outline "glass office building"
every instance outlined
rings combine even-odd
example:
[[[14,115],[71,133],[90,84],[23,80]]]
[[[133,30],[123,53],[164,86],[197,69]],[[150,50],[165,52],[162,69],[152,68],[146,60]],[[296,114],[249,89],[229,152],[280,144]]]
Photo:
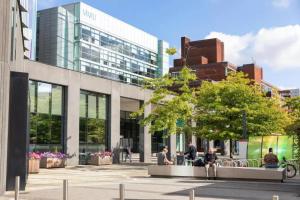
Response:
[[[90,74],[135,85],[142,85],[144,78],[153,78],[158,77],[168,72],[169,64],[169,58],[165,51],[169,46],[167,42],[158,39],[154,36],[121,21],[81,2],[44,10],[38,12],[37,35],[37,59],[42,62],[53,65],[79,71]]]

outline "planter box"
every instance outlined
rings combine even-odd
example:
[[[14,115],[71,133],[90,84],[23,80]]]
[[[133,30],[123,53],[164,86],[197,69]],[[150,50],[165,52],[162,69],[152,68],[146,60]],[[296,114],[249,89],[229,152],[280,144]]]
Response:
[[[38,159],[29,159],[28,162],[28,173],[30,174],[39,173],[40,165],[40,160]]]
[[[112,163],[112,157],[108,156],[101,158],[103,157],[97,156],[91,156],[90,164],[91,163],[93,165],[98,165],[96,166],[103,165],[111,165]]]
[[[54,158],[42,158],[40,162],[40,167],[43,168],[64,168],[66,164],[66,159]]]

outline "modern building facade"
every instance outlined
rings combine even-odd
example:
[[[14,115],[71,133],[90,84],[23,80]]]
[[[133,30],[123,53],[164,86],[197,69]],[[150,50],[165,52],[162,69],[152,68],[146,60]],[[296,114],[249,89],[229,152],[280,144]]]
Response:
[[[39,13],[38,24],[38,32],[43,29],[40,21],[48,11],[55,20],[48,21],[48,29],[44,35],[38,34],[37,60],[46,60],[45,63],[31,61],[23,54],[27,51],[25,47],[27,39],[24,29],[22,12],[26,12],[26,2],[15,0],[2,0],[0,4],[0,11],[2,19],[0,25],[0,90],[0,195],[6,190],[14,189],[14,176],[21,176],[21,188],[25,188],[27,165],[27,151],[60,151],[66,153],[71,157],[67,161],[67,165],[84,164],[84,157],[86,153],[106,150],[113,151],[120,146],[123,137],[133,141],[132,147],[134,152],[139,153],[139,159],[143,162],[151,162],[153,148],[159,149],[162,145],[167,144],[172,154],[176,154],[176,135],[166,139],[162,139],[159,134],[151,136],[147,127],[140,127],[137,123],[137,119],[129,118],[130,113],[137,111],[142,104],[150,98],[151,90],[142,90],[138,85],[142,82],[136,82],[132,76],[143,78],[153,78],[166,71],[167,56],[162,55],[168,43],[160,41],[144,32],[117,20],[86,5],[80,8],[81,3],[69,5],[52,9]],[[68,20],[72,18],[69,11],[72,7],[81,10],[81,15],[85,16],[86,23],[83,23],[84,18],[74,24],[70,22],[66,23],[64,13],[68,15]],[[88,24],[95,16],[97,23],[104,19],[110,20],[105,26],[112,24],[113,30],[100,29],[97,24]],[[80,31],[80,38],[70,37],[66,40],[61,38],[63,32],[70,35],[75,34],[67,31],[73,29],[68,26],[74,26],[74,30]],[[105,33],[108,39],[106,45],[100,46],[100,35]],[[56,32],[52,35],[52,22],[58,23]],[[151,112],[152,105],[147,105],[145,109],[145,116]],[[131,53],[127,55],[125,51],[129,43]],[[107,65],[103,62],[107,59],[108,63],[104,75],[101,71]],[[91,71],[94,65],[99,66],[98,71]],[[98,44],[94,44],[93,40],[99,37]],[[114,67],[113,62],[124,63]],[[42,43],[46,40],[59,42]],[[117,56],[115,60],[107,55]],[[116,70],[111,72],[110,76],[106,76],[110,70]],[[58,13],[59,10],[59,15],[52,15],[51,12]],[[48,54],[42,47],[48,48]],[[45,64],[54,61],[53,65]],[[94,52],[93,48],[97,49],[97,53]],[[132,70],[137,65],[137,70]],[[75,57],[67,57],[71,54]],[[74,55],[77,50],[78,56]],[[115,40],[121,43],[116,44]]]
[[[157,39],[156,37],[145,32],[81,2],[62,6],[40,11],[38,12],[37,35],[38,33],[37,46],[37,60],[49,64],[90,74],[135,85],[141,85],[145,78],[154,78],[166,73],[168,73],[169,62],[169,58],[165,51],[169,46],[167,42]]]

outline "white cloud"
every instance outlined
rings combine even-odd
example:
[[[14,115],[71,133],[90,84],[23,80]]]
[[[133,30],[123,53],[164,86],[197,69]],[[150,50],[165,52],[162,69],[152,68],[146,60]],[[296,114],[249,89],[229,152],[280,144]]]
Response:
[[[250,63],[254,61],[259,65],[263,66],[267,66],[274,69],[293,69],[297,68],[300,69],[300,25],[292,25],[288,26],[270,28],[266,29],[266,28],[261,29],[256,33],[248,33],[244,35],[231,35],[223,33],[217,32],[212,32],[205,38],[218,38],[224,42],[225,50],[225,59],[230,62],[234,64],[240,65],[246,63]]]
[[[293,0],[272,0],[272,5],[275,7],[283,8],[287,8],[291,5],[291,1]]]

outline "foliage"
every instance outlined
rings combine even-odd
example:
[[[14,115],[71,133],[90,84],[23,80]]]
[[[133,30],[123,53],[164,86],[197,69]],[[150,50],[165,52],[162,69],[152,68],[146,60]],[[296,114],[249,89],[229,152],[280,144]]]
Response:
[[[294,136],[294,140],[295,144],[294,145],[296,152],[296,157],[300,162],[300,97],[294,97],[286,100],[286,105],[289,110],[289,113],[292,120],[292,122],[288,127],[287,125],[287,130],[288,134]]]
[[[251,84],[251,80],[246,77],[242,72],[229,74],[226,80],[215,83],[206,81],[202,82],[201,87],[197,95],[197,102],[195,106],[195,116],[197,124],[195,130],[198,136],[204,137],[208,139],[239,139],[242,137],[243,129],[243,114],[246,114],[246,119],[247,135],[268,135],[274,133],[284,133],[284,127],[289,121],[287,114],[280,107],[278,98],[265,98],[259,85]]]
[[[166,49],[166,53],[170,55],[172,55],[176,54],[177,51],[176,48],[171,48],[173,47]]]
[[[170,75],[166,75],[160,78],[149,80],[147,80],[144,86],[144,89],[152,89],[153,91],[151,98],[148,100],[138,112],[132,114],[131,117],[143,117],[146,107],[153,105],[152,111],[149,115],[144,118],[140,120],[140,124],[144,126],[148,125],[150,129],[149,130],[152,134],[157,131],[162,131],[167,130],[168,134],[174,134],[179,131],[187,130],[191,126],[191,122],[193,115],[193,105],[195,102],[195,89],[188,86],[190,82],[196,80],[196,76],[185,66],[177,77],[171,77]],[[177,87],[179,92],[177,93],[172,91],[171,87]],[[180,121],[183,126],[177,126],[177,123]]]

